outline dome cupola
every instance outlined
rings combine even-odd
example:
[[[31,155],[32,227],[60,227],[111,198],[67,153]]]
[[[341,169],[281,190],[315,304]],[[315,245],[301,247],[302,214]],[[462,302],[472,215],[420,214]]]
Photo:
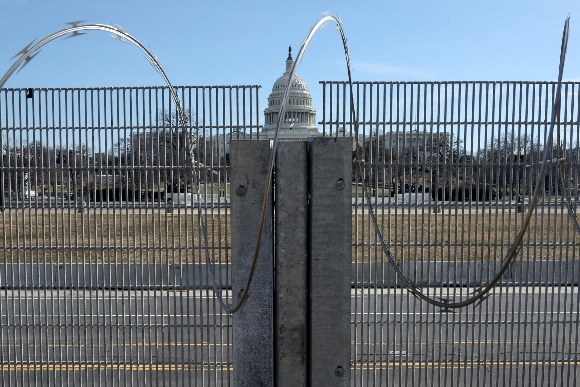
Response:
[[[302,78],[295,74],[292,79],[289,86],[290,88],[288,102],[286,106],[285,118],[280,127],[280,133],[293,134],[291,137],[307,137],[320,135],[316,125],[316,111],[312,106],[312,98],[308,90],[307,84]],[[272,136],[275,130],[282,101],[294,63],[292,56],[291,47],[289,47],[288,54],[286,61],[286,69],[282,76],[277,79],[272,88],[272,91],[268,98],[268,107],[264,110],[265,122],[263,129],[265,133],[272,132]]]

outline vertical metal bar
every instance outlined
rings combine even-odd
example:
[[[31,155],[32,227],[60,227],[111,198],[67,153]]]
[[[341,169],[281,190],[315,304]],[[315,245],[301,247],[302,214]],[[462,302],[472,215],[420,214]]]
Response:
[[[533,114],[533,103],[535,95],[534,90],[534,86],[532,86],[532,101],[530,101],[530,84],[526,84],[525,91],[525,98],[522,104],[524,110],[522,118],[524,127],[524,156],[523,165],[520,166],[523,170],[522,176],[523,180],[522,184],[524,197],[528,196],[530,192],[533,192],[531,177],[528,182],[528,168],[524,165],[530,162],[530,157],[533,151],[532,138],[530,135],[528,127],[530,122],[534,120]],[[523,330],[518,330],[518,337],[525,337],[521,345],[523,355],[521,360],[526,360],[526,351],[528,347],[530,334],[526,339],[526,334],[531,327],[531,322],[527,318],[523,323]],[[518,301],[521,309],[528,310],[529,297],[525,294],[520,294]],[[532,248],[531,243],[532,243],[530,230],[528,230],[528,240],[526,248],[526,252],[525,261],[530,261],[530,257]],[[527,373],[527,367],[523,365],[521,376],[523,380],[529,380]],[[527,282],[525,279],[523,265],[520,273],[522,280]],[[530,107],[532,108],[532,112],[530,117]],[[531,131],[533,134],[533,125]]]
[[[391,84],[390,98],[391,102],[390,107],[391,123],[395,123],[391,127],[395,136],[394,142],[391,136],[391,150],[394,147],[396,151],[395,163],[393,163],[395,170],[395,186],[397,195],[399,191],[404,192],[404,172],[405,164],[398,159],[402,148],[401,133],[404,137],[404,130],[401,132],[401,113],[401,100],[402,96],[401,89],[402,84],[398,83]],[[395,354],[400,346],[400,337],[402,337],[402,324],[400,323],[395,325],[392,330],[391,351]],[[402,243],[398,243],[401,234],[400,230],[403,225],[400,227],[396,226],[393,234],[393,238],[396,244],[396,248],[394,250],[394,254],[400,255],[402,261]],[[400,322],[403,322],[403,314],[402,305],[404,296],[401,292],[401,297],[393,296],[393,309],[400,313]],[[398,223],[401,216],[398,194],[394,201],[394,211],[391,212],[391,217],[394,217]],[[402,367],[393,367],[391,378],[394,380],[401,380],[402,376]],[[403,352],[399,349],[399,353]]]
[[[370,104],[367,104],[367,94],[368,84],[357,85],[357,92],[359,87],[362,87],[362,99],[356,102],[361,102],[361,109],[357,109],[357,119],[359,119],[359,133],[362,133],[363,143],[364,149],[368,151],[365,162],[365,167],[362,187],[367,187],[371,192],[371,201],[373,195],[372,191],[373,185],[371,177],[373,170],[373,152],[372,139],[373,135],[371,126],[369,133],[367,133],[367,106],[370,105],[369,111],[372,107],[372,95],[370,99]],[[366,353],[368,357],[371,351],[370,334],[370,315],[371,311],[370,302],[371,298],[370,293],[368,288],[364,288],[362,293],[363,297],[363,301],[360,305],[361,311],[361,339],[363,343],[361,346],[361,353]],[[370,282],[371,278],[371,251],[372,239],[371,224],[370,219],[366,222],[366,226],[362,231],[367,233],[368,237],[364,239],[366,247],[363,258],[364,263],[365,257],[368,268],[363,270],[363,278]],[[369,375],[373,371],[367,367],[366,374],[361,373],[361,384],[365,380],[370,383]],[[337,100],[337,111],[339,105]],[[366,204],[371,206],[372,202]]]
[[[476,206],[477,212],[481,207],[481,222],[483,225],[485,218],[485,205],[480,203],[485,200],[486,192],[486,183],[481,184],[481,170],[483,162],[480,158],[482,152],[481,135],[483,117],[482,116],[482,107],[483,91],[485,83],[475,83],[473,87],[472,116],[471,134],[472,142],[471,152],[473,156],[472,167],[475,172],[475,183],[476,195],[479,201]],[[472,356],[480,359],[482,346],[479,342],[486,342],[481,338],[482,311],[483,307],[478,310],[474,310],[472,314],[473,323],[471,337],[471,343],[478,343],[472,351]],[[483,267],[486,261],[484,251],[484,238],[483,238],[485,227],[481,227],[478,222],[475,227],[475,233],[480,232],[479,242],[473,250],[476,257],[473,267],[477,267],[478,263]],[[472,370],[470,380],[470,384],[479,386],[481,379],[478,370]],[[471,286],[475,286],[476,282],[475,280]],[[477,142],[477,147],[473,146]],[[474,322],[479,320],[479,324]],[[478,212],[476,218],[480,215]],[[476,258],[479,254],[479,259]],[[475,119],[477,113],[477,120]]]
[[[580,136],[580,100],[579,85],[576,84],[575,93],[572,94],[576,96],[575,103],[575,109],[571,109],[575,112],[571,114],[574,123],[573,127],[576,127],[574,134],[575,134],[576,144],[579,140]],[[576,201],[579,195],[578,191],[580,183],[580,177],[578,172],[580,157],[580,150],[577,146],[573,157],[575,157],[575,188],[576,192],[575,197]],[[573,337],[573,342],[578,343],[579,338],[580,324],[579,319],[576,319],[574,332],[571,336]],[[577,367],[573,367],[573,364],[569,365],[573,368],[573,377],[572,375],[573,384],[576,384],[577,372]],[[578,271],[574,269],[573,274],[573,278],[578,278]],[[573,300],[577,300],[579,296],[577,288],[576,293]],[[577,244],[578,242],[578,234],[574,237]],[[576,314],[578,311],[578,303],[576,303]],[[569,351],[572,352],[572,346]]]
[[[202,144],[199,144],[200,138],[200,126],[199,105],[200,101],[199,96],[199,88],[195,87],[195,102],[196,134],[198,141],[195,154],[198,162],[202,163],[200,149]],[[197,222],[197,256],[200,262],[196,262],[196,271],[201,271],[203,259],[203,254],[202,231],[200,226],[199,228],[200,218],[202,215],[201,211],[196,211],[197,217],[196,224]],[[193,339],[195,343],[203,342],[203,330],[198,328],[198,319],[194,318],[194,324]],[[195,296],[193,308],[196,316],[203,315],[203,302],[196,297]],[[194,352],[194,360],[195,364],[199,364],[203,360],[204,347],[202,346],[198,352],[197,348]],[[195,177],[196,181],[196,188],[198,192],[201,188],[201,166],[200,166]],[[202,369],[200,373],[196,373],[195,384],[197,387],[199,379],[203,379],[204,373]],[[199,278],[204,278],[203,273],[201,273]],[[200,289],[200,295],[203,294]]]
[[[550,112],[548,109],[550,97],[549,83],[544,83],[540,88],[538,102],[538,155],[537,162],[539,163],[542,152],[545,152],[547,144],[545,143],[548,124],[548,119]],[[542,181],[538,180],[537,184],[543,185],[542,194],[542,198],[544,202],[544,207],[541,215],[536,216],[536,220],[539,224],[539,239],[543,242],[545,219],[549,217],[551,208],[549,195],[546,199],[546,189],[550,189],[546,186],[546,178]],[[540,367],[537,362],[533,371],[535,384],[539,386],[538,378],[540,374]],[[540,349],[545,350],[542,347],[542,342],[539,340],[536,350],[535,359],[540,362]],[[535,296],[532,300],[532,308],[541,308],[541,298],[538,299],[536,304]],[[540,329],[539,324],[535,329],[537,338],[543,337],[543,333]],[[534,265],[541,263],[538,257],[537,250],[534,255]],[[538,250],[541,255],[544,255],[544,243],[541,243]],[[540,166],[536,166],[534,173],[539,179],[539,172]],[[544,145],[542,147],[542,128],[543,130]],[[536,281],[535,272],[531,280]],[[535,235],[538,236],[537,230]]]
[[[358,197],[362,197],[361,205],[364,209],[365,200],[366,196],[358,194],[358,179],[357,181],[357,201],[355,227],[356,227],[357,239],[361,241],[360,247],[357,251],[358,257],[362,265],[360,271],[357,269],[357,278],[360,278],[362,283],[364,283],[365,277],[364,261],[366,252],[365,249],[365,227],[366,221],[363,212],[359,218],[358,209],[359,211]],[[363,319],[364,307],[364,287],[358,292],[355,300],[355,310],[360,313],[355,320],[355,342],[358,348],[357,359],[364,353],[364,323]],[[349,99],[354,97],[355,101],[348,106],[356,106],[354,117],[356,121],[352,120],[353,115],[349,115],[350,127],[350,133],[355,135],[354,126],[361,122],[361,111],[364,111],[364,106],[360,97],[360,90],[361,84],[356,83],[356,94],[349,95]],[[358,377],[354,382],[362,385],[365,376],[363,364],[361,362]],[[354,139],[364,148],[365,140],[364,131],[359,130],[358,137]],[[361,187],[365,186],[365,167],[363,163],[362,174],[358,176],[361,182]],[[358,160],[360,163],[365,161],[366,155],[363,154],[363,160]],[[361,172],[357,168],[357,173]],[[360,340],[360,348],[358,344]]]
[[[5,175],[5,157],[9,167],[10,148],[9,135],[7,121],[8,116],[7,111],[8,102],[7,89],[0,90],[0,217],[4,231],[1,237],[1,241],[4,247],[0,251],[0,259],[2,259],[2,270],[5,272],[0,276],[0,280],[9,281],[9,276],[7,272],[9,257],[8,259],[7,248],[9,247],[8,238],[10,231],[8,227],[5,198],[5,190],[6,186]],[[1,350],[2,357],[6,362],[10,362],[10,346],[6,341],[7,332],[9,329],[7,301],[8,301],[8,290],[6,286],[5,288],[0,290],[0,336]],[[0,374],[3,380],[10,382],[10,372],[6,372],[6,370],[3,366]],[[10,198],[8,202],[10,205]]]
[[[9,98],[8,90],[0,90],[0,157],[2,160],[0,164],[2,171],[0,174],[0,184],[2,188],[1,194],[3,198],[1,217],[2,219],[2,225],[5,231],[2,236],[2,240],[4,247],[2,254],[3,263],[2,267],[6,273],[5,278],[6,282],[14,279],[14,270],[10,279],[7,268],[12,264],[10,255],[12,250],[12,221],[9,209],[12,205],[11,182],[10,184],[11,156],[12,149],[11,142],[11,137],[9,127]],[[7,287],[1,291],[0,306],[0,318],[3,323],[0,329],[0,338],[2,345],[2,354],[6,362],[11,363],[12,347],[9,341],[11,331],[9,314],[10,310],[10,294]],[[12,373],[3,367],[2,370],[2,379],[12,384]],[[8,192],[8,205],[4,201],[4,195]],[[8,180],[4,174],[6,169]]]
[[[324,136],[326,132],[326,113],[327,105],[331,106],[330,105],[327,101],[326,90],[327,92],[327,83],[323,81],[320,81],[320,84],[322,84],[322,132]]]
[[[212,168],[208,173],[210,181],[209,182],[209,190],[210,194],[209,199],[206,199],[206,207],[209,202],[209,206],[213,209],[214,204],[213,195],[215,187],[214,176],[213,172],[215,165],[214,153],[213,151],[214,145],[212,140],[211,142],[211,137],[213,137],[214,119],[213,104],[213,89],[211,86],[208,90],[207,102],[208,106],[209,129],[205,131],[209,135],[206,139],[206,144],[209,139],[209,144],[207,144],[206,149],[209,150],[209,164]],[[217,320],[217,310],[221,313],[221,309],[217,303],[214,296],[212,307]],[[212,243],[211,247],[213,252],[214,260],[215,260],[217,254],[215,254],[216,248],[215,238],[212,238]],[[211,233],[213,237],[215,237],[217,233],[215,229],[215,224],[212,220],[211,225]],[[214,348],[214,364],[218,363],[217,345]],[[213,377],[216,385],[217,385],[217,368],[215,368]],[[216,331],[214,328],[212,342],[217,343]],[[206,198],[208,191],[208,186],[206,183]],[[243,116],[245,121],[246,114],[244,110]],[[220,269],[217,270],[218,274],[222,272]],[[244,108],[245,106],[245,92],[244,94]],[[213,213],[211,217],[213,220]]]
[[[329,115],[328,119],[329,125],[329,131],[327,132],[323,132],[323,136],[331,136],[333,131],[333,116],[335,116],[337,112],[334,111],[332,104],[334,102],[333,95],[333,86],[332,82],[329,86],[329,102],[330,100],[328,115]]]
[[[222,117],[220,117],[220,105],[223,106],[225,99],[225,92],[224,88],[216,88],[215,98],[215,112],[216,124],[215,135],[216,141],[214,145],[218,165],[217,186],[217,193],[218,197],[217,202],[217,233],[218,241],[225,240],[226,235],[222,234],[222,227],[228,230],[226,225],[222,218],[222,204],[225,205],[227,190],[225,170],[225,154],[220,155],[221,144],[225,153],[225,143],[226,138],[225,125],[223,118],[224,113],[222,108]],[[219,341],[216,342],[220,344],[220,363],[224,366],[228,361],[226,357],[227,353],[224,350],[224,345],[228,340],[228,335],[224,333],[223,327],[219,332]],[[218,262],[220,262],[219,271],[219,278],[223,278],[222,262],[228,262],[224,259],[226,255],[225,246],[221,246],[221,241],[218,245]],[[227,326],[229,317],[222,309],[217,306],[219,310],[219,320],[221,327]],[[224,386],[224,371],[220,372],[220,385]],[[253,115],[250,107],[249,117],[251,123]],[[250,104],[252,103],[251,92],[250,88]],[[214,223],[216,214],[214,208]],[[224,143],[220,144],[220,139]]]
[[[375,102],[374,106],[375,110],[375,143],[373,144],[375,157],[374,167],[375,189],[375,207],[378,215],[384,219],[384,203],[382,199],[384,190],[384,181],[381,190],[381,194],[379,194],[379,181],[383,181],[382,174],[383,167],[381,161],[380,148],[379,144],[381,139],[379,131],[380,111],[380,91],[379,84],[372,84],[371,89],[375,89]],[[381,327],[377,322],[381,320],[380,311],[378,310],[379,301],[376,289],[370,289],[373,294],[373,313],[372,328],[373,352],[372,357],[368,357],[373,359],[373,372],[372,379],[369,381],[376,385],[377,381],[376,377],[379,372],[377,368],[378,363],[377,358],[378,353],[382,352],[382,343],[377,339],[380,335],[376,329]],[[373,233],[373,257],[371,265],[374,269],[374,276],[368,280],[376,284],[378,283],[379,253],[379,249],[378,238],[375,231]],[[373,111],[371,111],[369,114],[372,122]],[[381,202],[379,206],[379,196]],[[382,211],[378,211],[381,206]]]
[[[347,120],[347,114],[349,110],[347,106],[351,107],[350,102],[350,95],[347,91],[347,83],[343,83],[342,86],[342,119],[337,126],[342,122],[343,137],[349,137],[347,136],[353,137],[352,127],[353,123],[351,122],[349,130],[347,135],[347,130],[346,126]],[[340,117],[340,112],[337,112],[337,117]],[[351,121],[349,114],[349,121]],[[347,104],[347,98],[348,99],[348,106]]]
[[[570,221],[566,217],[569,210],[562,208],[559,223],[560,232],[558,232],[559,240],[557,252],[554,256],[554,272],[551,281],[553,284],[553,290],[551,296],[552,313],[556,310],[556,315],[552,314],[552,322],[553,326],[550,332],[550,352],[553,358],[562,358],[565,345],[560,345],[559,340],[561,324],[559,322],[559,317],[562,310],[560,309],[566,308],[567,293],[566,288],[562,286],[562,282],[565,281],[562,270],[564,263],[563,256],[568,256],[568,243],[570,239],[569,229]],[[568,198],[569,176],[566,172],[565,162],[567,150],[566,143],[566,126],[568,115],[568,101],[569,85],[564,83],[561,98],[561,107],[559,113],[558,121],[563,123],[563,137],[561,132],[562,130],[560,125],[556,125],[554,130],[558,131],[556,135],[555,145],[552,145],[555,150],[555,155],[558,159],[563,158],[560,162],[564,164],[562,170],[564,174],[560,174],[560,167],[554,172],[558,177],[560,189],[559,195],[565,204]],[[552,379],[556,382],[555,383],[563,385],[563,376],[565,372],[565,368],[563,365],[560,373],[554,372],[556,377]],[[553,370],[556,371],[556,367],[549,367]],[[559,304],[560,299],[563,304]],[[560,146],[561,152],[558,149]]]
[[[13,112],[14,106],[14,92],[10,92],[10,99],[6,91],[5,98],[5,112],[5,122],[7,134],[7,160],[9,173],[12,171],[12,176],[14,176],[12,157],[11,156],[15,150],[15,135],[14,130],[9,131],[10,121],[14,120]],[[5,244],[9,249],[9,253],[4,255],[7,262],[13,267],[13,220],[12,211],[8,211],[8,220],[4,219],[8,227],[7,239],[5,235]],[[14,310],[9,306],[14,300],[14,289],[11,293],[6,292],[6,319],[7,331],[3,338],[4,343],[4,337],[15,337],[15,331],[13,326],[14,318],[12,320],[9,318],[10,314]],[[12,179],[9,174],[8,183],[9,203],[11,208],[14,204],[12,197],[12,192],[13,188]],[[13,359],[13,345],[7,345],[6,356],[9,362]],[[14,384],[12,373],[8,372],[8,384]],[[11,280],[13,281],[17,271],[13,271]],[[9,105],[13,107],[9,110]],[[8,119],[12,116],[12,120]],[[14,316],[14,313],[10,315]]]
[[[0,93],[0,213],[2,213],[2,219],[4,223],[5,199],[5,167],[4,160],[6,156],[9,156],[9,143],[7,129],[7,124],[5,129],[3,126],[3,111],[7,106],[7,92],[5,89],[4,93]],[[0,329],[0,341],[3,333]],[[4,375],[4,371],[2,371],[2,375]],[[7,119],[7,113],[5,118]]]
[[[122,240],[124,235],[123,218],[123,209],[118,207],[119,196],[122,192],[122,172],[121,143],[122,135],[126,122],[126,87],[116,90],[115,100],[112,104],[116,125],[110,136],[111,152],[112,176],[107,175],[106,179],[111,180],[108,197],[108,210],[105,218],[110,228],[109,241],[109,248],[112,253],[110,265],[120,271],[122,277],[118,280],[122,288],[126,285],[124,260],[122,246]],[[110,308],[112,314],[116,317],[111,320],[115,327],[113,334],[116,341],[114,346],[116,350],[114,354],[117,365],[116,377],[121,381],[126,382],[127,374],[121,370],[126,362],[126,348],[121,347],[125,340],[125,330],[120,328],[126,325],[126,316],[123,290],[116,288],[114,294],[114,301]],[[119,278],[111,274],[115,281]]]
[[[204,203],[207,203],[207,194],[209,189],[208,174],[211,173],[211,167],[208,167],[208,144],[206,140],[207,124],[208,126],[209,117],[207,105],[207,94],[206,87],[200,87],[200,112],[202,120],[202,136],[204,139],[202,146],[203,154],[201,158],[203,164],[202,171],[202,175],[200,178],[203,183],[203,196]],[[214,300],[210,297],[210,293],[209,289],[206,289],[205,307],[207,311],[212,310]],[[211,330],[208,323],[208,326],[202,332],[202,336],[209,342],[211,337]],[[208,225],[208,207],[204,205],[203,218],[207,229]],[[202,355],[203,358],[207,357],[208,361],[211,362],[212,348],[208,347],[205,352],[205,357]],[[207,380],[210,381],[212,377],[211,373],[212,369],[208,367],[207,372]],[[207,246],[204,240],[204,248],[210,248],[213,246]],[[209,272],[206,275],[209,282]],[[237,108],[239,109],[239,104],[237,104]]]
[[[441,160],[441,145],[437,145],[437,149],[432,162],[432,167],[430,189],[432,198],[434,202],[433,206],[435,215],[434,227],[432,232],[433,238],[434,251],[433,258],[437,257],[439,253],[438,249],[440,241],[438,237],[440,233],[440,224],[439,220],[443,216],[439,214],[441,205],[439,199]],[[440,125],[441,119],[441,83],[437,82],[431,86],[431,118],[432,122],[430,126],[432,132],[435,136],[435,141],[439,142],[441,138],[441,129]],[[437,327],[432,325],[432,341],[427,341],[426,346],[426,352],[428,356],[435,359],[435,344],[437,337]],[[430,375],[431,380],[435,380],[435,367],[430,367],[430,372],[426,376]]]
[[[153,107],[155,93],[152,88],[147,88],[143,100],[143,118],[144,126],[141,132],[138,132],[137,138],[139,142],[138,149],[138,159],[145,165],[140,167],[139,171],[140,175],[144,180],[144,185],[148,191],[146,201],[146,205],[144,221],[140,228],[140,241],[139,245],[143,247],[139,275],[143,278],[150,262],[155,263],[155,252],[151,251],[155,247],[153,229],[155,222],[155,208],[159,209],[155,202],[159,203],[160,186],[156,184],[155,176],[159,168],[155,168],[153,160],[148,159],[147,154],[153,154],[153,143],[156,138],[155,131]],[[145,345],[143,347],[141,354],[141,363],[144,363],[152,358],[152,329],[150,325],[151,319],[149,314],[150,308],[148,293],[145,290],[139,294],[140,307],[142,308],[142,321],[140,333]],[[150,380],[146,372],[142,372],[144,383],[150,383]],[[147,284],[143,279],[144,288]],[[151,213],[149,213],[149,207],[151,207]]]
[[[234,386],[252,386],[263,385],[268,386],[273,384],[273,322],[271,318],[273,310],[273,263],[272,206],[268,204],[264,221],[261,247],[252,282],[243,307],[233,317],[233,342]],[[232,191],[237,193],[231,197],[232,263],[232,295],[236,301],[242,290],[249,275],[259,225],[264,192],[263,187],[267,173],[270,147],[268,141],[231,141],[231,161],[232,165],[231,182]]]
[[[72,141],[72,167],[69,172],[72,180],[72,195],[76,196],[76,190],[77,186],[79,158],[79,145],[78,137],[80,122],[79,111],[80,107],[79,94],[79,90],[71,90],[70,107],[70,119],[69,130]],[[79,265],[79,235],[78,230],[79,226],[76,211],[76,206],[73,205],[73,210],[69,212],[69,230],[71,230],[69,244],[71,252],[70,263],[70,275],[69,280],[72,285],[78,279],[78,272],[75,280],[75,270]],[[70,294],[71,298],[70,305],[71,320],[69,323],[71,326],[71,335],[72,339],[71,344],[72,359],[73,363],[79,363],[82,361],[78,355],[73,344],[79,342],[80,338],[80,315],[77,309],[79,302],[79,293],[71,290]]]
[[[118,254],[120,261],[118,265],[122,267],[123,278],[120,284],[125,288],[126,285],[131,286],[131,280],[130,276],[132,271],[131,255],[127,247],[129,239],[128,236],[129,220],[128,213],[129,209],[128,188],[127,154],[126,156],[127,144],[127,129],[131,124],[132,117],[131,100],[132,91],[128,88],[122,88],[122,96],[119,115],[122,113],[122,124],[120,121],[117,139],[118,169],[118,184],[113,195],[115,208],[120,207],[118,211],[119,224],[115,231],[120,237],[114,238],[119,241]],[[131,363],[132,334],[132,328],[121,330],[121,337],[122,349],[119,354],[120,368],[125,367]],[[121,309],[120,313],[122,317],[121,322],[122,326],[132,327],[131,309],[132,305],[131,301],[131,297],[127,297],[127,292],[123,289],[120,293],[121,301],[116,307]],[[133,373],[125,368],[121,379],[127,384]],[[116,183],[117,179],[114,179],[114,184]],[[130,275],[127,278],[125,274]],[[129,346],[125,346],[128,342]]]
[[[328,385],[330,380],[333,386],[350,386],[350,279],[352,223],[351,216],[351,192],[348,188],[348,182],[352,173],[351,159],[352,145],[348,138],[339,138],[317,137],[309,140],[310,168],[309,178],[311,200],[310,205],[310,314],[311,318],[310,335],[310,357],[311,361],[310,376],[310,384],[314,386]]]
[[[578,104],[579,84],[573,84],[571,88],[571,93],[573,97],[571,100],[570,123],[570,144],[578,143],[579,136],[578,129],[580,126]],[[579,195],[578,190],[580,181],[578,172],[579,164],[579,148],[571,146],[569,154],[572,159],[570,168],[572,169],[571,174],[573,177],[573,182],[571,185],[571,190],[572,202],[575,204]],[[571,321],[570,328],[570,342],[578,343],[578,334],[579,322],[577,318],[576,321]],[[571,362],[568,367],[568,374],[567,380],[568,384],[576,383],[576,367]],[[570,302],[575,302],[575,307],[571,308],[578,314],[578,304],[576,300],[578,296],[574,287],[569,287],[570,291]],[[568,350],[568,354],[562,355],[571,358],[575,350],[576,346],[569,345]],[[572,278],[578,278],[577,266],[572,263]],[[573,245],[577,245],[579,236],[573,231]],[[568,263],[573,260],[575,255],[572,252],[572,257]]]
[[[452,165],[447,165],[453,161],[452,149],[453,145],[450,143],[451,152],[445,157],[443,172],[443,180],[442,189],[444,200],[449,201],[447,206],[448,213],[443,211],[442,222],[442,228],[441,233],[447,236],[447,241],[451,241],[450,230],[450,220],[452,212],[451,202],[452,192],[452,182],[450,177]],[[449,114],[448,109],[453,109],[453,102],[449,98],[449,84],[453,87],[452,83],[445,82],[443,88],[443,120],[444,124],[443,129],[444,136],[452,141],[452,118],[449,123],[447,120]],[[448,336],[447,323],[444,327],[443,316],[439,320],[441,325],[440,330],[440,337],[438,349],[439,356],[448,359],[447,348],[445,340]],[[442,371],[440,368],[436,369],[438,382],[442,385],[449,383],[445,380],[446,375],[442,375]],[[451,259],[449,253],[445,254],[445,243],[441,244],[441,256],[450,263]],[[439,292],[443,295],[443,280],[439,285]],[[445,199],[446,195],[449,198]],[[449,245],[451,242],[447,242]]]
[[[229,142],[225,136],[225,126],[230,124],[229,116],[227,112],[227,101],[231,94],[231,89],[224,88],[222,103],[222,120],[224,127],[224,141],[223,145],[225,161],[224,191],[227,199],[231,204],[231,196],[233,193],[231,189],[231,178],[230,143],[233,138],[230,131]],[[225,279],[230,278],[231,270],[232,255],[229,236],[231,236],[231,210],[225,210],[225,232],[226,236],[225,251]],[[227,357],[224,363],[224,367],[228,367],[232,362],[232,331],[231,327],[232,317],[228,316],[227,321],[227,325],[225,345]],[[225,385],[231,386],[233,377],[232,373],[228,371]],[[249,128],[250,133],[243,132],[243,139],[248,139],[252,138],[253,129]],[[258,103],[257,101],[258,87],[254,87],[254,96],[256,99],[255,109],[257,109]],[[256,111],[256,122],[255,120],[256,131],[259,131],[259,126],[258,114]],[[239,139],[240,135],[239,130],[236,135]]]
[[[416,227],[420,232],[417,237],[417,239],[419,253],[417,259],[423,268],[425,265],[425,254],[423,246],[427,245],[431,245],[431,232],[426,235],[423,227],[426,218],[428,224],[432,224],[433,220],[431,216],[431,211],[428,210],[430,206],[430,201],[424,202],[424,193],[428,190],[425,176],[430,164],[432,163],[430,155],[433,153],[433,140],[432,131],[429,131],[430,136],[427,135],[427,127],[431,126],[432,120],[427,108],[429,101],[429,94],[430,84],[419,84],[417,108],[419,125],[418,134],[422,133],[421,144],[425,153],[423,160],[422,171],[421,181],[419,193],[421,194],[421,206],[418,205],[416,209]],[[414,318],[414,320],[419,326],[418,334],[416,335],[413,343],[414,353],[418,352],[421,359],[423,358],[423,345],[416,337],[429,339],[429,333],[428,329],[424,329],[423,315],[430,305],[420,302],[418,310],[420,318]],[[426,380],[428,376],[428,368],[424,367],[419,373],[419,380]],[[421,94],[421,86],[423,86],[423,91]],[[425,206],[428,206],[425,214]],[[418,197],[417,203],[420,202]],[[422,102],[418,101],[422,98]]]
[[[358,315],[360,287],[359,287],[362,282],[361,278],[360,261],[361,256],[359,246],[359,231],[358,227],[359,223],[358,198],[358,186],[360,178],[358,168],[354,168],[353,175],[353,181],[355,193],[355,202],[353,206],[353,218],[352,223],[354,228],[353,233],[355,239],[353,245],[353,258],[355,262],[354,279],[355,294],[352,307],[353,318],[351,322],[353,335],[352,340],[354,345],[352,346],[353,350],[351,354],[351,359],[355,361],[360,358],[359,354],[361,350],[358,345],[359,333],[359,317]],[[343,100],[342,105],[343,109],[342,120],[341,122],[345,131],[346,137],[347,114],[346,110],[347,98],[349,98],[348,102],[351,107],[350,102],[349,93],[346,92],[346,84],[343,87]],[[357,383],[362,366],[356,361],[351,373],[351,382]],[[351,131],[352,125],[351,120],[349,115],[349,136],[353,138],[353,148],[356,146],[354,142],[357,140]],[[331,101],[328,106],[333,106]],[[360,160],[355,161],[360,162]]]

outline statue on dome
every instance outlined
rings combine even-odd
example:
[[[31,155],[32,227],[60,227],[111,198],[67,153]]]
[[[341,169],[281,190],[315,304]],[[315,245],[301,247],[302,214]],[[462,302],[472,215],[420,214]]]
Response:
[[[288,53],[289,52],[287,60],[293,60],[291,53],[292,50],[291,45],[290,45],[288,49]]]

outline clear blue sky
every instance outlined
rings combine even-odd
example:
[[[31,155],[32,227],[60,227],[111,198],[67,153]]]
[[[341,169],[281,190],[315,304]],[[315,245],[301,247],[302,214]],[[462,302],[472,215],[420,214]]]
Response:
[[[190,1],[54,0],[0,0],[0,78],[11,65],[10,59],[34,38],[42,38],[65,27],[64,22],[86,19],[89,23],[119,24],[157,53],[173,85],[219,85],[262,84],[260,107],[264,106],[272,84],[283,73],[288,44],[297,49],[308,31],[325,11],[340,15],[348,39],[355,80],[391,81],[408,80],[428,81],[457,80],[556,80],[564,18],[571,15],[571,30],[564,79],[580,81],[580,0],[497,0],[347,1],[296,0],[292,1]],[[163,85],[163,81],[149,65],[137,48],[109,38],[105,32],[91,31],[85,36],[50,42],[32,62],[7,82],[5,87],[70,87]],[[346,73],[340,38],[333,26],[327,26],[315,36],[298,71],[308,84],[318,110],[317,98],[321,95],[320,80],[346,80]]]

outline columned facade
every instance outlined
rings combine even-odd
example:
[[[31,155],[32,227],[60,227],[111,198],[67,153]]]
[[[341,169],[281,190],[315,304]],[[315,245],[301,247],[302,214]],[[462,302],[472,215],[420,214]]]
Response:
[[[280,126],[279,135],[279,140],[302,140],[307,138],[321,135],[316,125],[316,111],[312,106],[312,98],[308,90],[307,85],[304,80],[295,74],[290,84],[290,90],[288,102],[286,108],[285,117]],[[266,138],[273,139],[282,102],[288,81],[294,62],[292,56],[290,47],[288,57],[286,61],[286,69],[282,76],[274,83],[271,94],[268,99],[268,106],[264,112],[265,123],[259,138]]]

